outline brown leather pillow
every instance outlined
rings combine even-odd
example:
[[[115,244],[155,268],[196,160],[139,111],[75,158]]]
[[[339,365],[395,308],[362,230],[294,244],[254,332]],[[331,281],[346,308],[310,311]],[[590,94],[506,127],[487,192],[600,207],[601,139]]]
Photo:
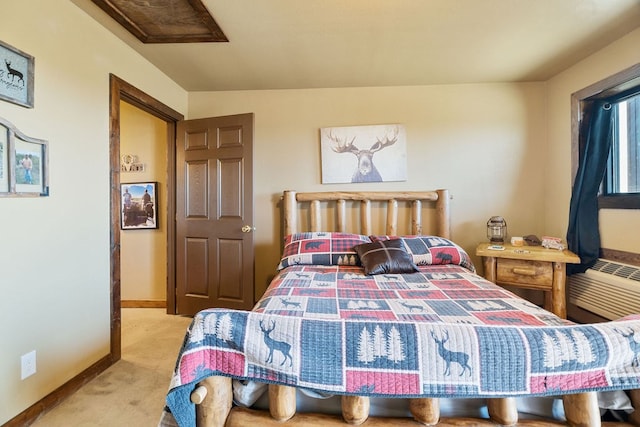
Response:
[[[386,274],[413,273],[419,270],[414,263],[412,257],[406,250],[400,238],[394,240],[389,240],[363,244],[355,246],[354,249],[358,255],[367,275]]]

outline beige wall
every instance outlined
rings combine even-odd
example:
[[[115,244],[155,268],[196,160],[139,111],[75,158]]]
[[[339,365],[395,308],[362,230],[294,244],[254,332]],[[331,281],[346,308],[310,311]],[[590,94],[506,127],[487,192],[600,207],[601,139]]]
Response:
[[[142,182],[157,182],[157,198],[158,229],[122,230],[121,235],[121,300],[166,301],[167,223],[166,219],[167,205],[166,185],[167,181],[167,126],[165,122],[125,102],[121,102],[120,140],[120,154],[133,154],[138,156],[138,160],[146,166],[144,172],[121,172],[121,183]]]
[[[486,222],[491,215],[504,215],[511,234],[543,233],[544,194],[543,187],[544,178],[540,170],[545,161],[545,85],[541,83],[406,87],[190,93],[189,118],[197,118],[249,112],[255,113],[254,157],[256,268],[256,291],[260,296],[279,259],[279,211],[275,205],[282,190],[315,191],[346,190],[425,190],[449,188],[453,196],[452,206],[453,238],[472,254],[477,243],[486,239]],[[405,125],[407,136],[408,180],[404,182],[321,185],[319,127],[400,123]]]
[[[50,149],[50,196],[45,198],[0,198],[0,221],[2,225],[0,254],[0,425],[10,419],[109,353],[110,330],[109,315],[110,262],[109,239],[109,74],[113,73],[178,111],[186,111],[187,93],[68,0],[2,1],[1,40],[35,57],[35,108],[31,109],[0,101],[0,116],[10,121],[27,135],[48,140]],[[32,350],[37,351],[37,374],[22,381],[20,377],[20,356]]]
[[[640,29],[638,29],[577,64],[576,64],[548,81],[548,134],[546,148],[548,162],[545,166],[544,174],[545,180],[545,208],[546,228],[552,233],[566,232],[568,221],[568,208],[571,195],[571,166],[570,151],[571,131],[570,100],[571,94],[580,90],[640,62]],[[607,248],[640,253],[640,240],[636,230],[640,230],[640,210],[616,210],[608,209],[600,211],[601,246]]]

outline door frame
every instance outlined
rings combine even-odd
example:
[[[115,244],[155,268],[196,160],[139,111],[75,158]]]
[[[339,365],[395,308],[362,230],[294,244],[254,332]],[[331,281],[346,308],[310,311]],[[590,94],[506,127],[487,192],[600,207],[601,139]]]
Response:
[[[110,73],[109,122],[110,210],[110,329],[110,354],[111,364],[121,359],[121,281],[120,270],[121,266],[120,201],[120,102],[125,101],[146,112],[166,122],[167,126],[167,210],[166,214],[167,234],[167,314],[175,314],[175,169],[176,124],[185,118],[182,114],[174,110],[123,80]]]

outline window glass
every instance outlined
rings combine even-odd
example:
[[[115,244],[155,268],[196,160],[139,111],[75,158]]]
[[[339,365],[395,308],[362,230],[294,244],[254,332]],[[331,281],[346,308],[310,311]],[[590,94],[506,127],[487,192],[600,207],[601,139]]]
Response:
[[[619,194],[640,193],[640,93],[632,97],[612,105],[614,121],[612,148],[609,160],[605,184],[605,194]]]

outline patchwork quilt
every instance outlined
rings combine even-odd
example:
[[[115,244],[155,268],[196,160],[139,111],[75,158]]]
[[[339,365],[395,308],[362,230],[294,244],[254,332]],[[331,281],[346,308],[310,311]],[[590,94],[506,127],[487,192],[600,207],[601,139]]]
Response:
[[[578,325],[559,318],[491,283],[458,264],[420,266],[417,273],[365,276],[361,267],[350,265],[291,265],[279,271],[266,293],[252,312],[221,309],[204,310],[194,317],[180,353],[167,397],[167,405],[180,426],[195,425],[195,410],[188,397],[197,382],[212,374],[306,388],[338,394],[397,397],[496,397],[534,395],[558,395],[571,392],[615,390],[640,388],[640,315],[602,324]]]

